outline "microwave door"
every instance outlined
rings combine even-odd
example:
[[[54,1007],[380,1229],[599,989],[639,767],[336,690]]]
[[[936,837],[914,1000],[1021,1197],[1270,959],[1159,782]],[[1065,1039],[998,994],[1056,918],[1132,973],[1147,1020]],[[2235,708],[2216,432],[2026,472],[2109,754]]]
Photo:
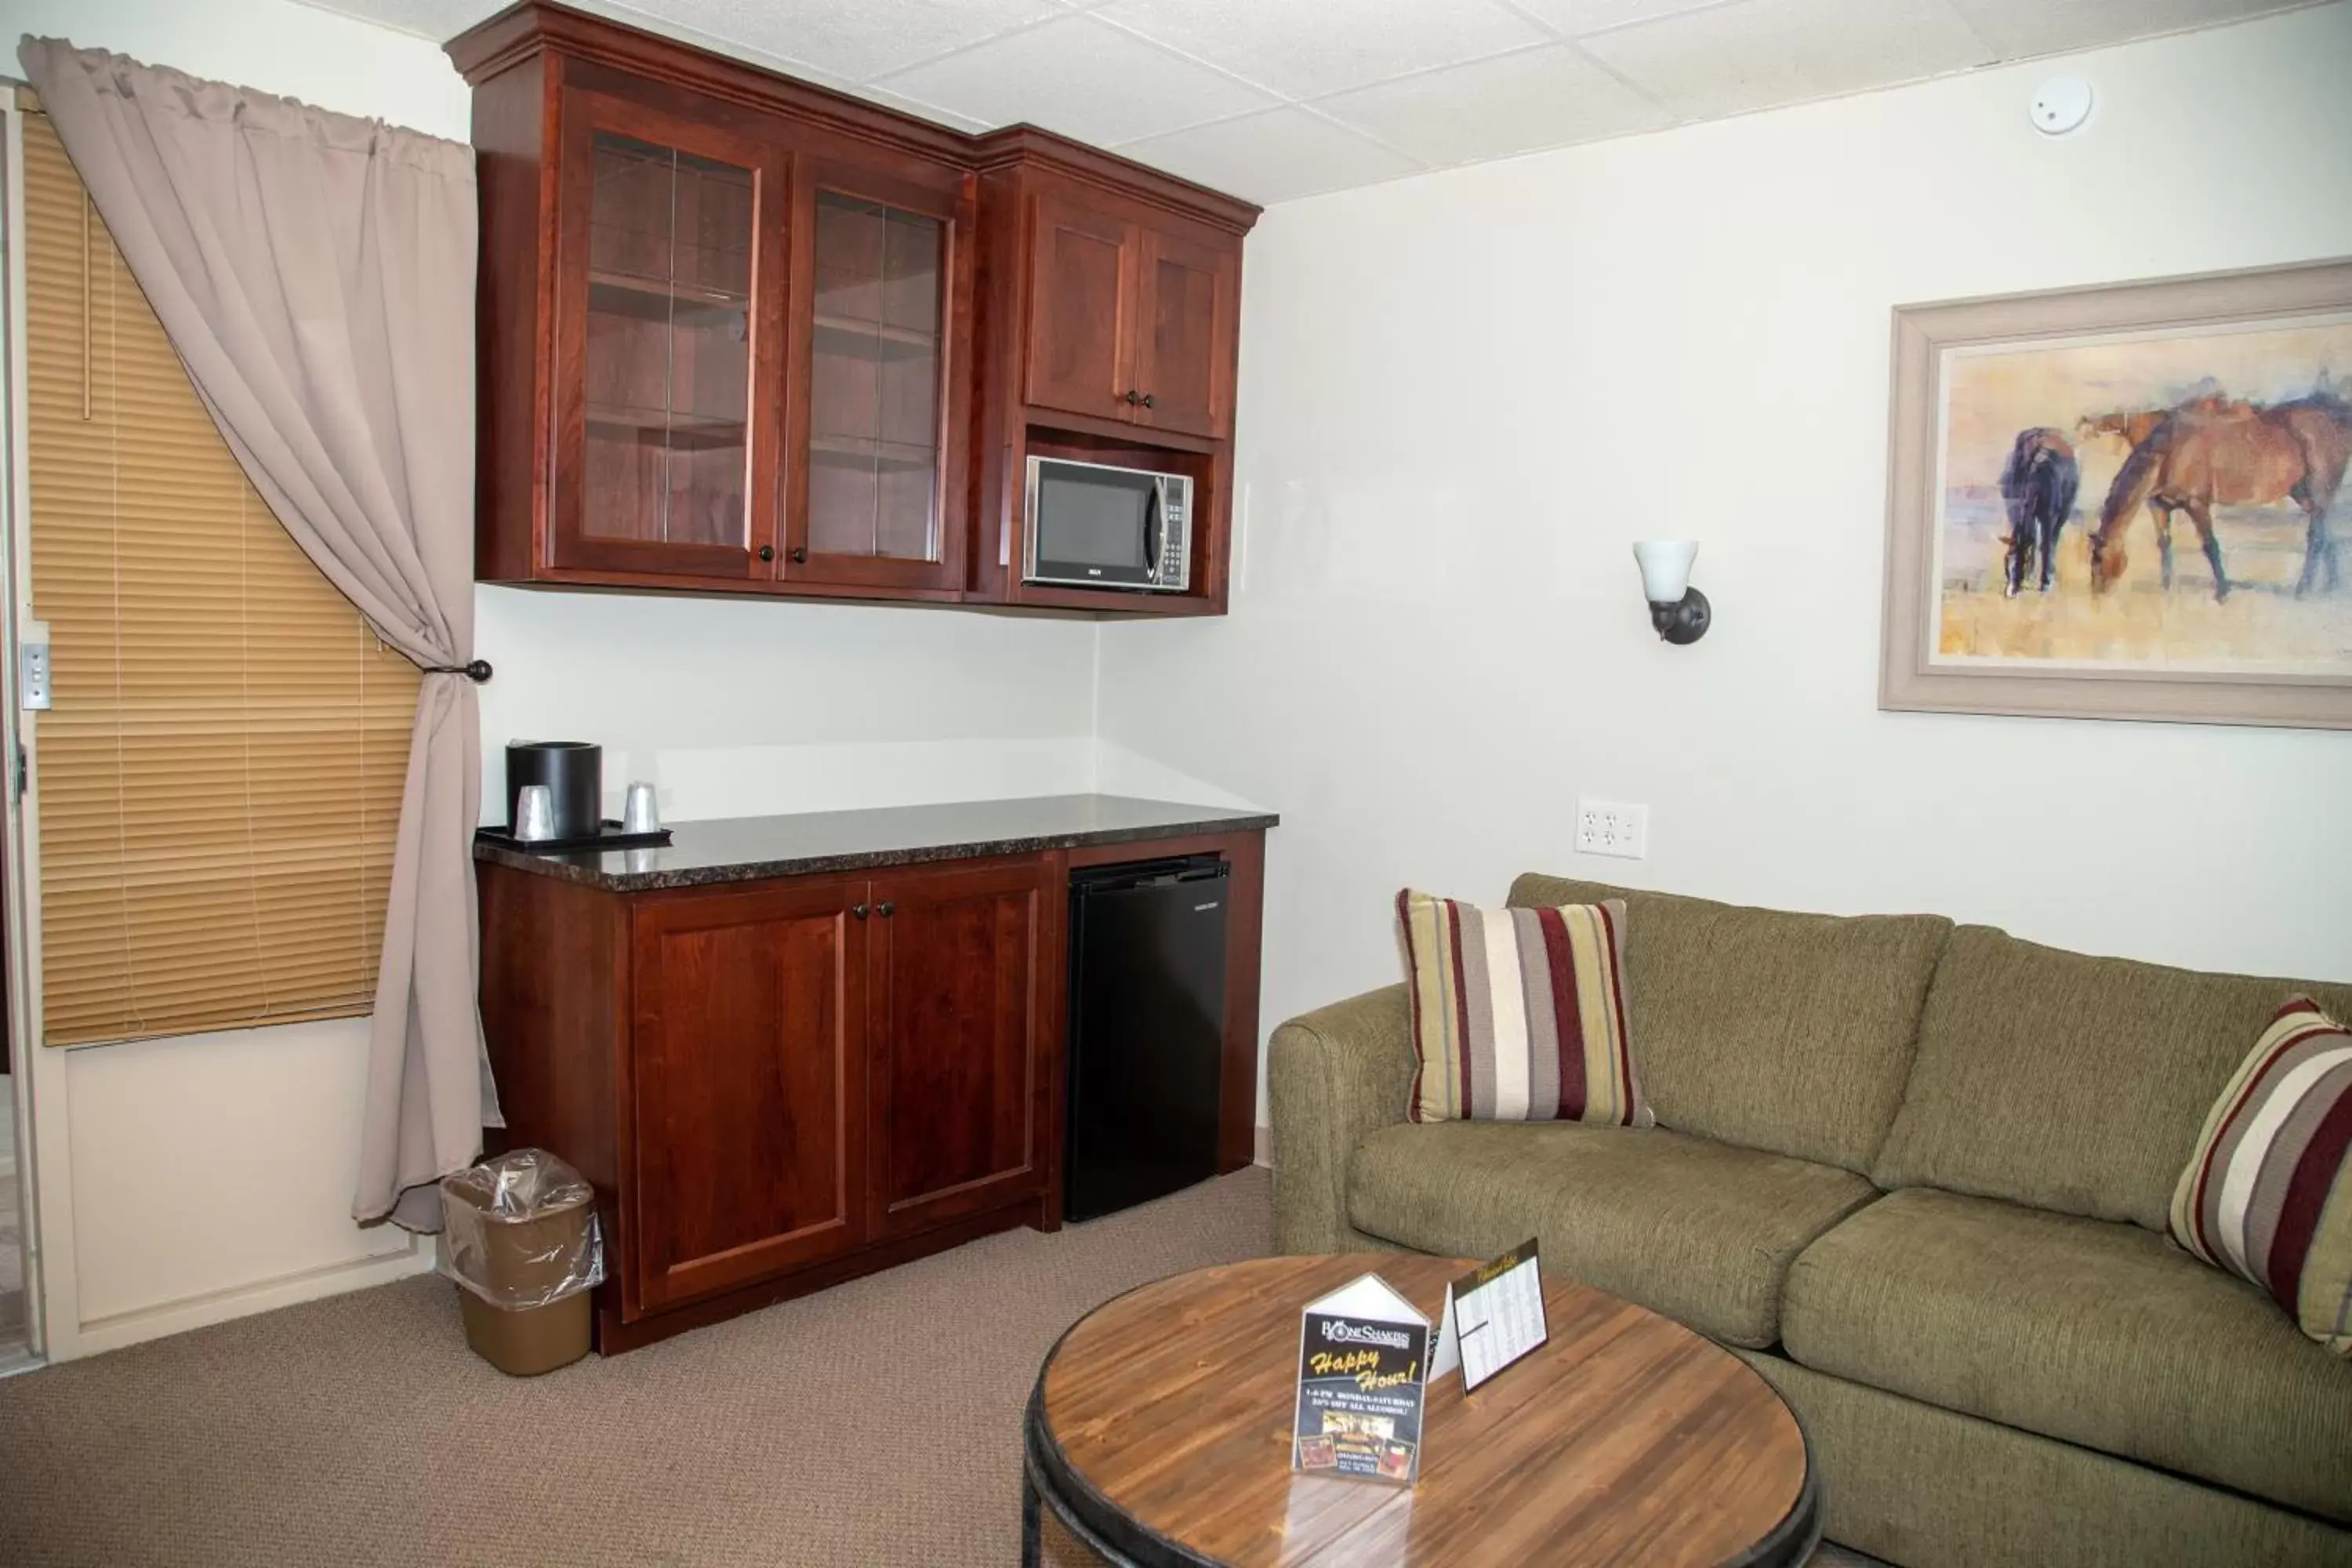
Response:
[[[1033,458],[1030,488],[1030,559],[1025,575],[1027,582],[1102,587],[1150,588],[1156,584],[1157,548],[1162,527],[1158,488],[1151,474],[1091,464]]]

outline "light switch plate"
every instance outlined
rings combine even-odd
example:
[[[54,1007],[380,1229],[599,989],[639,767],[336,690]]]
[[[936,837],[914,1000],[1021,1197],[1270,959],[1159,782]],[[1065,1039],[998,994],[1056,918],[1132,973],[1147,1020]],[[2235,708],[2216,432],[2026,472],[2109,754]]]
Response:
[[[1646,857],[1648,808],[1643,805],[1579,799],[1576,847],[1580,852],[1629,858],[1641,858]]]

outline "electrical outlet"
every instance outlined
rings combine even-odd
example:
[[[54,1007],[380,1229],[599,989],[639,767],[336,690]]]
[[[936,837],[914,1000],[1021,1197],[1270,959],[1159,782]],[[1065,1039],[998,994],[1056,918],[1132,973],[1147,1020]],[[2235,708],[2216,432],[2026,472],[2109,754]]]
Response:
[[[1639,859],[1647,856],[1647,805],[1579,799],[1578,807],[1576,847],[1580,852]]]

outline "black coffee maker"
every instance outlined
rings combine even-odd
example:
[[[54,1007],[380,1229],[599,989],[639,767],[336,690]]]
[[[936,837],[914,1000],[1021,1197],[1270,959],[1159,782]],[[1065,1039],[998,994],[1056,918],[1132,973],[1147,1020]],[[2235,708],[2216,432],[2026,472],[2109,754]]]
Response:
[[[552,805],[552,837],[564,839],[595,837],[602,829],[601,745],[575,741],[510,742],[506,748],[505,787],[509,831],[518,821],[517,803],[520,791],[529,784],[547,784]]]

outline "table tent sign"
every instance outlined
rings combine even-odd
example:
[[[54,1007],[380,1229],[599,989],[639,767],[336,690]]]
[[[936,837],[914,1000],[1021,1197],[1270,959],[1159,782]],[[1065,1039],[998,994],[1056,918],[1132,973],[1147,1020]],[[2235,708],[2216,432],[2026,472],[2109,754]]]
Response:
[[[1367,1274],[1307,1305],[1303,1310],[1292,1469],[1411,1485],[1418,1479],[1426,1385],[1459,1367],[1467,1393],[1544,1343],[1547,1334],[1533,1239],[1449,1284],[1444,1319],[1434,1336],[1429,1320],[1376,1274]]]

